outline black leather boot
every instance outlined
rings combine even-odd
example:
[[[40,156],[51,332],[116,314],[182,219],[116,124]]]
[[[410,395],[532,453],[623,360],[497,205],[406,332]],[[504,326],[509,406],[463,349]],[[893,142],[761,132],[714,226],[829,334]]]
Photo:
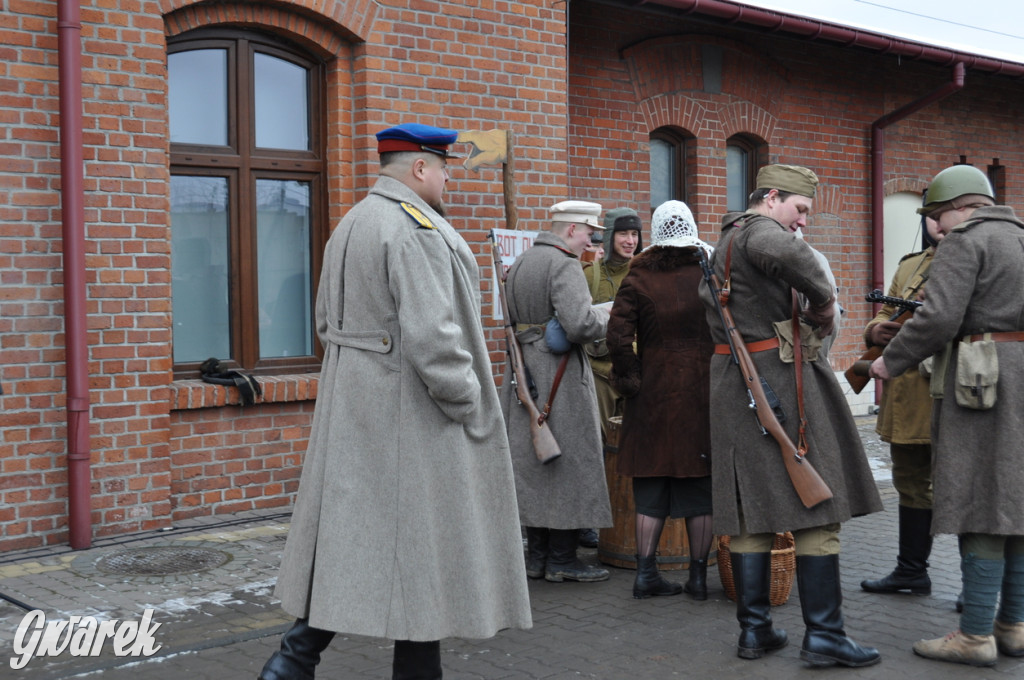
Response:
[[[636,574],[633,589],[633,598],[638,599],[644,599],[654,596],[670,596],[679,594],[684,590],[680,584],[668,581],[662,577],[657,567],[656,559],[654,555],[643,557],[636,555]]]
[[[439,641],[417,642],[400,640],[395,641],[392,680],[441,680],[442,676]]]
[[[526,557],[526,575],[532,579],[539,579],[544,577],[549,548],[549,532],[548,528],[526,527],[527,548]]]
[[[547,581],[554,582],[560,582],[567,580],[586,582],[606,581],[609,577],[608,570],[594,566],[588,565],[579,560],[576,553],[578,542],[579,533],[578,529],[566,530],[549,529],[549,552],[544,576]]]
[[[741,630],[737,650],[738,657],[746,659],[755,659],[763,657],[765,653],[782,648],[789,642],[785,630],[773,628],[770,607],[770,553],[731,553],[730,557],[736,591],[737,615]]]
[[[899,506],[899,553],[897,557],[897,566],[893,572],[879,580],[862,580],[861,587],[866,591],[876,593],[897,593],[901,591],[908,591],[913,594],[931,594],[931,582],[927,570],[929,565],[928,560],[932,546],[932,537],[930,533],[932,510]]]
[[[796,556],[799,594],[806,630],[800,657],[812,666],[829,666],[837,664],[850,667],[861,667],[877,663],[881,657],[875,648],[861,646],[845,635],[841,610],[842,594],[839,576],[839,555],[834,555],[820,556]]]
[[[259,680],[313,680],[316,667],[320,660],[320,653],[327,647],[334,636],[335,632],[314,628],[308,625],[308,619],[297,619],[293,625],[282,637],[280,650],[274,653],[266,663],[259,676]]]
[[[707,587],[706,583],[707,567],[707,559],[697,560],[691,559],[689,565],[689,579],[683,587],[684,591],[692,596],[693,600],[702,601],[707,600]]]

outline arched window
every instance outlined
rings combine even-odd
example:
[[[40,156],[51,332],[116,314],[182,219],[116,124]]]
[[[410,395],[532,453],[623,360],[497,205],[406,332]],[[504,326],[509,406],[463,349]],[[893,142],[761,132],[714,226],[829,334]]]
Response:
[[[171,192],[173,351],[176,374],[194,377],[198,364],[210,356],[261,373],[312,369],[318,364],[313,314],[314,284],[326,235],[325,194],[323,68],[319,61],[276,37],[251,31],[204,29],[180,35],[168,43],[169,107],[171,153]]]
[[[746,210],[749,196],[755,187],[756,173],[759,166],[757,159],[757,145],[745,136],[736,135],[727,139],[726,153],[727,211],[741,211]]]
[[[664,202],[670,200],[688,201],[688,196],[693,180],[692,176],[694,145],[692,137],[680,130],[663,126],[650,133],[650,198],[652,211]]]

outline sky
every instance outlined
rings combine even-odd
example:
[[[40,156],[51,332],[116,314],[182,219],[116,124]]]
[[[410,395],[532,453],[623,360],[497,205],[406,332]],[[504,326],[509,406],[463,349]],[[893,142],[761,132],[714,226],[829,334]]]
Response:
[[[956,50],[1024,64],[1024,3],[1019,0],[734,0],[739,3],[808,17]]]

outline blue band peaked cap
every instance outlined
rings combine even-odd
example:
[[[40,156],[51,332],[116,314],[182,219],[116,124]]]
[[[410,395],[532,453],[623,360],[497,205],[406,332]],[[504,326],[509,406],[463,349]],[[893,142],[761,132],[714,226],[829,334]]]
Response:
[[[448,146],[457,141],[458,131],[430,126],[418,123],[405,123],[381,131],[376,134],[378,142],[378,153],[384,153],[394,151],[428,151],[446,158],[459,156],[448,151]]]

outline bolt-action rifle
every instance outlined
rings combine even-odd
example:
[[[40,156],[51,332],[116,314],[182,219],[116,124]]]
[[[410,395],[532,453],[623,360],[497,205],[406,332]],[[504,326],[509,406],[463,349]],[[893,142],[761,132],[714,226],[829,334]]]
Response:
[[[767,382],[759,374],[732,316],[727,304],[730,290],[721,288],[705,254],[701,253],[701,265],[705,279],[717,307],[720,319],[726,332],[733,361],[739,368],[743,376],[749,399],[749,407],[755,411],[756,419],[763,435],[771,435],[779,445],[785,467],[794,489],[805,507],[812,508],[833,496],[832,492],[805,456],[807,449],[799,449],[787,435],[780,422],[781,406]],[[772,400],[777,403],[773,409]],[[799,342],[798,337],[793,340]]]
[[[520,345],[509,313],[505,287],[505,277],[502,273],[500,249],[492,231],[490,235],[494,270],[503,317],[507,351],[512,369],[512,381],[515,395],[520,404],[526,409],[529,418],[532,442],[538,460],[543,464],[548,464],[561,455],[560,448],[546,422],[546,416],[537,406],[528,388],[529,383]]]
[[[882,354],[884,347],[876,345],[871,347],[845,371],[844,375],[855,394],[859,394],[870,380],[868,373],[871,363]],[[923,302],[884,295],[880,289],[875,289],[864,297],[869,302],[892,306],[897,309],[888,321],[903,323],[908,320],[917,309],[921,306]]]

